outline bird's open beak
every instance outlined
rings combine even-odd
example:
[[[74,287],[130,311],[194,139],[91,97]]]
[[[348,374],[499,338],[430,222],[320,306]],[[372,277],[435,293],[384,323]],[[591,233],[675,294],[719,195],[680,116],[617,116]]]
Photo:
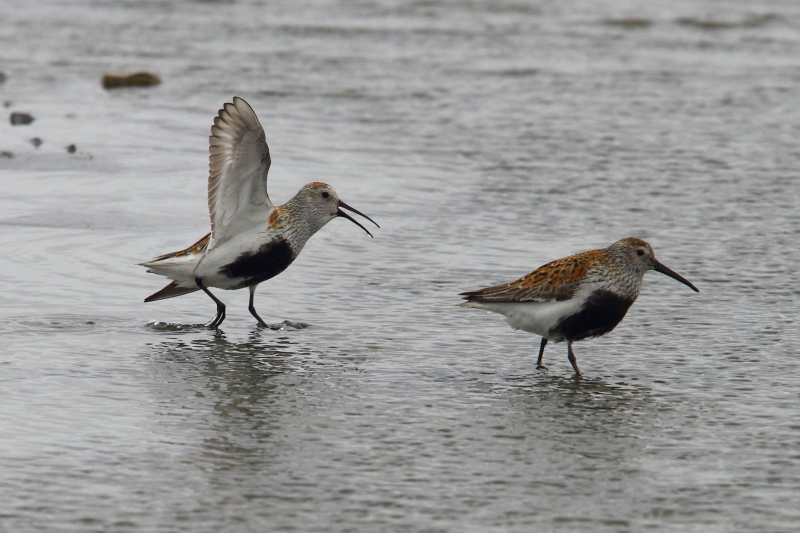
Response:
[[[375,227],[380,227],[376,222],[366,215],[339,200],[339,207],[337,210],[337,214],[339,217],[343,217],[351,221],[360,227],[371,237],[373,236],[366,228],[353,218],[343,211],[342,212],[342,208],[346,209],[361,216],[365,218],[371,222],[377,226]]]
[[[684,278],[667,267],[656,260],[654,260],[654,270],[670,277],[686,285],[696,292],[700,292],[694,285]]]

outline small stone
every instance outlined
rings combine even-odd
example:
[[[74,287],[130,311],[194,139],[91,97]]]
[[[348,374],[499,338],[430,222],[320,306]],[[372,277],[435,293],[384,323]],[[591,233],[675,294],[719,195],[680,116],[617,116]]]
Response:
[[[145,72],[132,73],[134,74],[117,76],[115,75],[105,74],[102,78],[102,84],[105,89],[111,89],[125,87],[141,86],[142,87],[158,85],[161,81],[159,77],[153,74]]]
[[[7,78],[4,72],[0,71],[0,84],[5,82]]]
[[[7,100],[3,102],[3,106],[6,108],[8,108],[12,105],[12,101],[8,100]]]
[[[36,148],[37,148],[43,143],[42,139],[38,137],[33,137],[35,138],[30,139],[31,144]]]
[[[34,121],[34,117],[27,113],[23,113],[15,112],[10,115],[10,121],[11,125],[26,125],[30,124]]]
[[[66,149],[68,153],[72,154],[76,152],[76,146],[75,144],[71,144],[67,146]]]
[[[13,158],[13,154],[11,151],[7,151],[3,150],[5,151],[0,151],[0,157],[7,158]]]

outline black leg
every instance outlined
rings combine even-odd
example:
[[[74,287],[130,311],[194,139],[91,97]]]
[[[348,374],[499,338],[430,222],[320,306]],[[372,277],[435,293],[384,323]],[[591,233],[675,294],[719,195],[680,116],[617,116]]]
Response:
[[[254,295],[257,285],[252,285],[254,286],[249,287],[250,292],[249,305],[248,309],[251,313],[256,319],[261,326],[268,327],[268,326],[261,318],[256,311],[254,304]]]
[[[542,365],[542,360],[545,347],[548,341],[548,339],[544,337],[543,337],[541,342],[540,349],[537,362],[537,369],[546,369],[546,367]]]
[[[573,352],[572,345],[572,341],[568,341],[568,358],[575,372],[576,376],[580,376],[581,374],[578,367],[575,356]]]
[[[218,328],[224,320],[226,316],[226,306],[207,289],[200,278],[195,278],[195,281],[199,288],[205,292],[217,305],[217,313],[215,317],[207,326],[212,329]]]

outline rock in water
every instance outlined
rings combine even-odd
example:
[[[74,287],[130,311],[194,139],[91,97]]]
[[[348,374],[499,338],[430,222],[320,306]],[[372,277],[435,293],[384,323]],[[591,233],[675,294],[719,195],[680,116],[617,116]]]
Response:
[[[102,84],[105,89],[111,89],[123,87],[129,87],[140,86],[142,87],[158,85],[161,81],[159,77],[153,74],[145,72],[132,73],[134,74],[117,76],[108,74],[105,74],[102,78]]]
[[[27,125],[31,124],[34,120],[33,116],[27,113],[13,112],[9,118],[11,125]]]

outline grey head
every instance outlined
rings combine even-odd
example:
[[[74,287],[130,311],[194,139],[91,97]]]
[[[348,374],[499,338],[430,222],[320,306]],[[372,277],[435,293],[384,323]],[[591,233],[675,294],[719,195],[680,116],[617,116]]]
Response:
[[[653,270],[666,275],[686,285],[696,292],[700,292],[694,285],[684,278],[658,261],[655,257],[652,247],[645,241],[637,238],[630,237],[617,241],[606,249],[610,255],[622,258],[629,267],[634,269],[639,274],[640,278],[648,271]]]
[[[286,205],[289,210],[296,209],[302,212],[303,222],[309,225],[313,233],[335,218],[341,217],[349,220],[363,229],[369,236],[374,237],[365,227],[342,210],[346,209],[363,217],[379,227],[371,218],[341,201],[333,188],[324,183],[314,182],[304,186]]]

